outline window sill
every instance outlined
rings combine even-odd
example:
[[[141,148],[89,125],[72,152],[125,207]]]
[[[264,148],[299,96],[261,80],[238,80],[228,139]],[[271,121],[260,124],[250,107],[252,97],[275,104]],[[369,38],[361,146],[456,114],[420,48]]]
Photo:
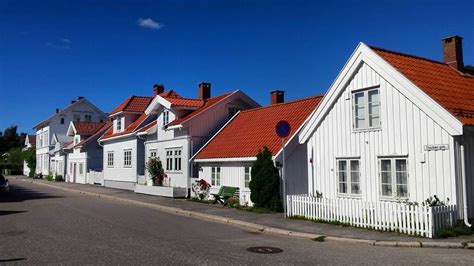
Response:
[[[380,127],[375,127],[373,128],[356,129],[354,128],[352,129],[353,133],[371,132],[374,131],[380,131],[383,129]]]
[[[338,193],[337,196],[338,198],[353,199],[362,199],[362,195],[360,194],[346,194]]]

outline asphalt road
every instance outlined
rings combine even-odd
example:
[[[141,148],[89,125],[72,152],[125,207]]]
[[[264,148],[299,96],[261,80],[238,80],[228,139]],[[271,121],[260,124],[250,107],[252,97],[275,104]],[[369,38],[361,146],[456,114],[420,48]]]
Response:
[[[63,191],[14,180],[11,180],[12,193],[9,197],[0,199],[0,264],[115,264],[121,265],[136,264],[208,264],[212,265],[231,264],[352,264],[442,264],[456,265],[465,264],[474,265],[474,251],[458,249],[395,248],[327,242],[317,242],[298,238],[258,233],[226,225],[218,224],[170,214],[151,209]],[[283,252],[276,254],[259,254],[248,252],[247,247],[266,246],[281,248]]]

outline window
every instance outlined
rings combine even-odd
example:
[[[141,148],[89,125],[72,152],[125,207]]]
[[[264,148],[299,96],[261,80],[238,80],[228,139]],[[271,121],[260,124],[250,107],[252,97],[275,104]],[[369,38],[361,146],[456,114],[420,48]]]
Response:
[[[169,122],[169,111],[167,110],[166,109],[163,113],[163,126],[166,126]]]
[[[131,167],[132,165],[132,151],[130,150],[124,150],[124,167]]]
[[[408,179],[407,160],[402,158],[389,158],[385,159],[381,159],[380,162],[381,191],[381,196],[386,197],[397,197],[401,198],[408,197]]]
[[[73,121],[78,122],[80,122],[80,114],[73,114]]]
[[[174,157],[175,163],[174,168],[175,166],[174,170],[179,171],[181,170],[181,149],[179,149],[174,151]]]
[[[180,148],[176,149],[172,149],[166,150],[166,170],[169,171],[181,171],[182,169],[182,159],[181,157],[182,153],[182,149]]]
[[[346,194],[357,195],[361,194],[360,185],[360,179],[359,160],[343,159],[337,161],[338,188],[338,192],[341,194]]]
[[[107,154],[107,167],[112,168],[114,167],[114,153],[113,151],[109,151]]]
[[[372,89],[370,90],[361,91],[353,93],[353,123],[354,129],[365,129],[376,128],[380,127],[380,112],[379,89]]]
[[[85,121],[87,122],[91,122],[92,120],[92,116],[90,114],[86,114],[85,117]]]
[[[84,171],[83,167],[84,167],[83,163],[79,163],[79,175],[83,175]]]
[[[122,130],[122,116],[121,118],[120,116],[116,118],[116,130],[117,132],[121,132]]]
[[[228,108],[229,118],[232,118],[236,113],[240,111],[240,109],[236,107],[230,107]]]
[[[60,118],[60,123],[63,124],[65,123],[65,118],[63,117]]]
[[[75,136],[74,139],[74,145],[77,145],[80,141],[80,136]]]
[[[220,186],[220,174],[221,172],[220,167],[212,167],[211,172],[211,185],[214,186]]]
[[[156,158],[157,156],[157,150],[155,149],[151,149],[150,152],[149,158]]]
[[[244,168],[244,184],[245,188],[249,188],[249,184],[251,179],[251,167],[247,166],[245,167]]]
[[[49,146],[49,132],[47,131],[43,134],[45,134],[44,138],[43,143],[45,147],[48,146]]]

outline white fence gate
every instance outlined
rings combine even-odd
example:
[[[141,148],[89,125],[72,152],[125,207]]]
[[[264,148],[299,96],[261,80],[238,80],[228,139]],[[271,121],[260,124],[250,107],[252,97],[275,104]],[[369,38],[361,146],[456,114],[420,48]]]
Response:
[[[99,184],[103,186],[104,184],[104,178],[102,170],[101,172],[93,171],[89,171],[87,174],[87,183],[90,184]]]
[[[336,198],[337,199],[321,198],[305,195],[287,195],[287,214],[289,217],[296,216],[301,216],[307,219],[325,221],[335,221],[351,225],[351,226],[388,231],[393,231],[413,235],[418,235],[432,238],[435,233],[442,229],[453,227],[457,221],[457,206],[455,205],[433,207],[408,205],[400,203],[390,202],[368,202],[360,200]]]

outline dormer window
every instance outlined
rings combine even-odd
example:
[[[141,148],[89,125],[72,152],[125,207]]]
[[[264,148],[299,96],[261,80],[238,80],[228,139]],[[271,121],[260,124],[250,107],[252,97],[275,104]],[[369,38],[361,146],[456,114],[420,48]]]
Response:
[[[80,141],[80,136],[75,136],[74,139],[74,145],[77,145]]]
[[[169,111],[167,110],[166,109],[163,113],[163,126],[166,126],[169,122]]]
[[[65,124],[65,117],[61,117],[60,120],[60,124],[63,124],[61,125]]]
[[[85,117],[85,121],[87,122],[91,122],[92,120],[92,115],[88,114],[86,114]]]
[[[121,132],[122,130],[122,116],[121,118],[120,116],[116,118],[116,130],[117,132]]]

